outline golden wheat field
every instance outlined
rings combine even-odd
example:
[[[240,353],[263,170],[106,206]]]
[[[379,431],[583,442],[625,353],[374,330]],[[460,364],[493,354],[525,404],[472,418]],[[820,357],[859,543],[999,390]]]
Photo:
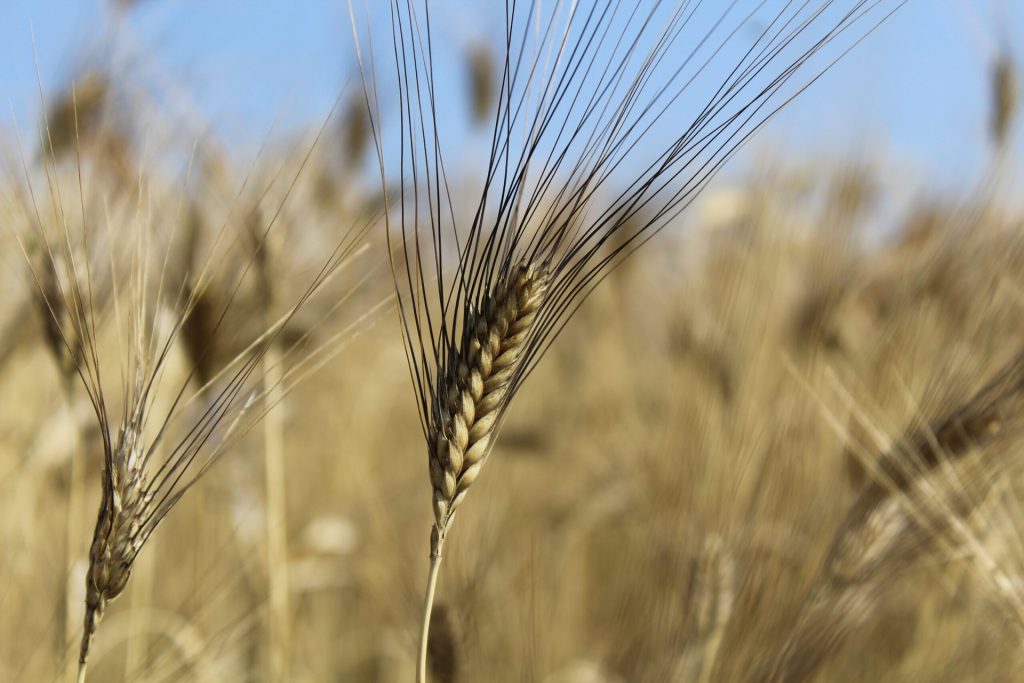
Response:
[[[1018,681],[1024,678],[1024,215],[1014,183],[1017,76],[1012,57],[994,62],[991,78],[991,169],[977,186],[905,192],[869,150],[852,158],[798,157],[756,142],[746,165],[715,177],[697,162],[726,163],[748,130],[732,98],[711,99],[708,129],[696,124],[634,186],[618,174],[619,154],[642,157],[646,106],[690,86],[662,45],[688,39],[687,2],[662,29],[594,13],[550,36],[510,17],[507,45],[476,45],[465,55],[471,117],[496,139],[482,196],[476,169],[431,161],[437,134],[426,4],[396,2],[374,63],[354,17],[360,79],[343,89],[330,116],[307,130],[268,133],[259,151],[230,149],[169,113],[177,89],[154,90],[116,70],[89,67],[63,89],[42,93],[38,121],[2,130],[0,201],[0,681],[313,682],[393,683],[427,681],[559,683],[881,681]],[[783,45],[813,44],[820,19],[798,11],[729,82],[741,101],[759,103],[762,67],[790,78]],[[558,54],[517,82],[517,34]],[[638,47],[587,52],[613,29],[635,30]],[[563,118],[592,133],[563,143]],[[373,76],[388,67],[398,76],[392,92]],[[873,24],[851,24],[854,38],[870,34]],[[516,155],[539,142],[530,166]]]

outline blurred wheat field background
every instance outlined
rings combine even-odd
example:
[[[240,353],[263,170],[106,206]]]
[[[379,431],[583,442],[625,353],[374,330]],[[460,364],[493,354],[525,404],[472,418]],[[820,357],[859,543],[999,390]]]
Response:
[[[1016,190],[1019,53],[1006,49],[987,73],[989,135],[975,140],[991,159],[982,182],[955,192],[926,188],[909,194],[868,150],[853,158],[790,156],[772,147],[756,149],[743,168],[719,179],[653,243],[618,267],[582,306],[511,406],[490,461],[447,544],[427,655],[433,682],[621,683],[629,681],[1017,681],[1024,668],[1024,536],[1021,531],[1024,370],[1024,213]],[[89,681],[404,681],[413,680],[431,512],[423,445],[406,362],[381,218],[387,202],[373,176],[371,125],[361,84],[345,86],[324,126],[268,132],[259,150],[232,150],[183,112],[186,86],[99,64],[72,76],[73,85],[43,93],[37,120],[4,129],[0,209],[3,296],[0,311],[0,681],[74,681],[92,533],[103,487],[104,445],[90,400],[72,366],[85,352],[64,347],[52,323],[77,313],[53,310],[53,291],[67,291],[68,261],[92,264],[90,302],[98,320],[95,349],[112,415],[121,415],[124,344],[134,330],[127,291],[151,302],[154,334],[180,321],[152,400],[156,411],[170,409],[177,389],[222,391],[235,357],[263,361],[246,390],[267,406],[266,419],[213,425],[231,445],[146,542],[121,596],[110,602],[89,654]],[[468,120],[488,121],[495,105],[502,47],[474,42],[462,56]],[[293,316],[292,309],[340,241],[339,265]],[[214,404],[201,392],[170,430],[177,436]],[[132,282],[140,259],[168,283]],[[473,202],[472,168],[452,184]],[[47,245],[55,245],[55,269],[47,271]]]

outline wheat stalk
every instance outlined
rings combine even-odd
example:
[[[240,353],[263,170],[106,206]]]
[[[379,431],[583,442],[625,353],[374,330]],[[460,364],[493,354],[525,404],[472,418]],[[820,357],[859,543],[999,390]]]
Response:
[[[286,487],[287,469],[285,465],[284,425],[282,412],[278,404],[283,400],[281,350],[278,343],[271,343],[263,359],[266,410],[263,422],[264,452],[264,471],[266,506],[266,536],[268,560],[269,610],[267,625],[270,680],[286,682],[289,678],[288,656],[290,635]],[[258,212],[254,212],[246,227],[252,243],[253,255],[256,262],[258,283],[257,294],[263,308],[264,325],[273,325],[273,308],[279,295],[273,271],[273,259],[276,255],[260,236],[263,231],[259,223]]]
[[[991,78],[991,88],[992,106],[990,128],[990,134],[993,142],[997,149],[1001,149],[1006,146],[1011,135],[1013,124],[1019,108],[1020,86],[1012,56],[1004,49],[997,57],[992,67]]]
[[[460,670],[459,643],[460,637],[454,613],[446,604],[441,602],[433,612],[431,618],[431,630],[436,636],[431,639],[428,654],[428,662],[430,671],[439,683],[455,683],[459,678]]]

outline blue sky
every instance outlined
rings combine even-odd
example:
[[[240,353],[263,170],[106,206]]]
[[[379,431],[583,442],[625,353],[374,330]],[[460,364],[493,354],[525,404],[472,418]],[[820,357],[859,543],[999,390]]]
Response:
[[[110,0],[4,0],[0,5],[0,93],[5,105],[0,126],[9,126],[13,115],[22,127],[33,121],[39,107],[36,86],[36,57],[44,91],[54,93],[98,54],[117,54],[122,61],[144,63],[146,72],[186,93],[194,109],[234,149],[256,144],[270,128],[292,130],[321,121],[344,84],[356,74],[346,0],[141,0],[134,10],[115,17]],[[1010,45],[1019,70],[1023,60],[1024,30],[1024,3],[1013,0],[910,0],[909,4],[770,126],[761,142],[805,156],[859,154],[866,148],[935,185],[962,186],[981,176],[988,162],[989,68],[999,46]],[[454,55],[474,42],[493,39],[500,23],[499,2],[468,3],[455,0],[435,1],[435,25]],[[382,0],[356,2],[380,30],[385,26]],[[1024,157],[1024,135],[1015,135],[1015,157]],[[461,98],[461,90],[452,84],[446,97]]]

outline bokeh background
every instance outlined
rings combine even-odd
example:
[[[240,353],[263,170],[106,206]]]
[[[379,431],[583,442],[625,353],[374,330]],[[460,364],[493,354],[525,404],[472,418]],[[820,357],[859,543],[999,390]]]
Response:
[[[884,454],[901,453],[902,436],[948,417],[1019,352],[1024,324],[1022,165],[1024,142],[1018,120],[1024,5],[1008,0],[912,0],[747,145],[661,242],[628,262],[583,307],[515,402],[486,472],[460,512],[441,577],[431,659],[434,680],[611,683],[634,681],[757,681],[788,642],[817,663],[792,681],[1016,681],[1024,667],[1024,538],[1021,534],[1020,426],[1008,412],[998,440],[977,444],[894,497],[897,550],[886,549],[876,571],[810,618],[808,606],[828,582],[826,558]],[[342,1],[9,0],[0,6],[0,222],[0,484],[0,681],[73,681],[88,542],[100,489],[101,449],[90,405],[53,345],[28,267],[38,256],[31,235],[68,235],[77,246],[85,224],[110,237],[87,257],[124,274],[118,235],[144,231],[186,284],[195,263],[215,263],[209,296],[215,307],[252,255],[209,245],[220,226],[241,237],[273,221],[265,283],[246,281],[224,330],[195,327],[214,360],[197,353],[187,335],[175,347],[164,384],[175,387],[199,363],[225,363],[298,295],[334,243],[358,234],[347,265],[289,326],[281,343],[295,373],[268,426],[282,437],[283,473],[267,469],[272,434],[257,424],[177,507],[144,550],[129,585],[102,623],[91,665],[95,681],[411,681],[431,519],[426,461],[395,312],[379,217],[382,205],[362,101],[348,5]],[[492,107],[503,3],[433,1],[448,166],[472,179]],[[356,28],[383,53],[390,38],[387,3],[353,2]],[[109,302],[100,306],[111,401],[118,407],[118,318]],[[829,631],[843,636],[821,643],[807,634]],[[154,305],[161,316],[177,314],[167,299]]]
[[[168,105],[191,113],[232,149],[257,144],[273,129],[281,133],[320,123],[345,84],[358,79],[347,3],[328,0],[246,2],[239,0],[196,1],[12,0],[0,8],[0,56],[5,66],[0,78],[8,125],[12,118],[30,126],[39,110],[38,82],[47,94],[58,92],[87,68],[114,67],[149,88],[180,88]],[[1008,0],[938,0],[907,3],[854,59],[846,60],[780,117],[767,138],[785,152],[805,156],[851,154],[866,147],[925,181],[956,189],[983,177],[988,159],[986,144],[990,123],[990,77],[993,63],[1007,55],[1019,61],[1024,34],[1024,7]],[[435,25],[441,33],[441,62],[451,70],[451,77],[438,81],[442,99],[465,99],[467,79],[459,61],[478,46],[500,46],[503,3],[467,3],[443,0],[432,3]],[[354,6],[362,30],[379,32],[378,44],[387,39],[388,3],[356,2]],[[448,117],[443,122],[447,139],[458,141],[469,118]],[[1018,135],[1014,150],[1024,149]]]

